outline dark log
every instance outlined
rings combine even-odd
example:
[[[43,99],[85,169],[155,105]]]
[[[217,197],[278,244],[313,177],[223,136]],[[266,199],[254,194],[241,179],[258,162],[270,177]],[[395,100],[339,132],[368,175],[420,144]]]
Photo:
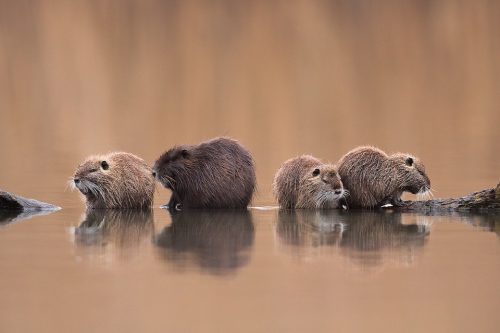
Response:
[[[392,208],[402,212],[455,212],[453,211],[462,212],[500,212],[500,182],[496,187],[472,193],[462,197],[458,198],[440,199],[420,201],[403,201],[400,206]]]
[[[29,199],[19,196],[0,190],[0,211],[53,211],[58,210],[61,208],[56,206],[46,203],[32,199]]]
[[[0,226],[34,217],[34,216],[45,215],[60,209],[59,207],[49,204],[32,199],[28,199],[23,197],[17,196],[7,192],[0,190]]]

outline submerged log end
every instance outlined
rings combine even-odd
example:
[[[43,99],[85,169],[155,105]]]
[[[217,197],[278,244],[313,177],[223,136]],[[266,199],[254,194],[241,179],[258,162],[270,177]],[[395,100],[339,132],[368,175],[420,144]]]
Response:
[[[0,190],[0,211],[52,211],[59,210],[60,207],[50,204],[39,201],[38,200],[30,199],[19,196]]]
[[[464,211],[487,212],[500,212],[500,183],[498,183],[496,187],[472,193],[468,195],[459,198],[441,199],[418,201],[405,201],[401,206],[395,208],[401,211],[424,211],[428,212],[435,211]]]

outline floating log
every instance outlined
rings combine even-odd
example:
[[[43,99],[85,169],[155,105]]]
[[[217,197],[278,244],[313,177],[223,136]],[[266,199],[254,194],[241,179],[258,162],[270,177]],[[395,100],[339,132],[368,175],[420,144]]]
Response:
[[[391,208],[403,212],[452,212],[456,211],[463,212],[500,212],[500,183],[494,188],[486,189],[481,191],[475,192],[459,198],[439,199],[419,201],[405,201],[399,206]]]
[[[52,211],[59,210],[60,207],[32,199],[30,199],[19,196],[0,190],[0,211],[37,211]]]
[[[7,224],[31,218],[35,216],[44,215],[49,214],[60,209],[59,207],[49,204],[32,199],[29,199],[22,197],[0,190],[0,227]]]

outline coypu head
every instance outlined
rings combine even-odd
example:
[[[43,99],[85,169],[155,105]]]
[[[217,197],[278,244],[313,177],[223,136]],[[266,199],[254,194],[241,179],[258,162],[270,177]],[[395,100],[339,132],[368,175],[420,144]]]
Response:
[[[177,146],[162,154],[154,164],[152,174],[165,188],[172,190],[176,190],[176,180],[178,177],[183,175],[185,170],[190,168],[193,164],[194,157],[190,152],[190,147],[185,145],[181,146]]]
[[[399,182],[398,187],[402,192],[407,191],[413,194],[425,194],[431,190],[430,180],[425,172],[425,168],[422,162],[416,157],[412,155],[403,153],[397,153],[390,156],[388,160],[390,164],[393,164],[393,170],[395,170],[396,175],[395,179]]]
[[[323,164],[309,168],[300,181],[299,186],[299,193],[296,206],[298,208],[336,208],[340,206],[340,200],[349,193],[345,190],[344,190],[342,182],[335,166],[328,164]]]
[[[141,159],[130,153],[115,152],[106,155],[89,157],[86,161],[79,165],[71,181],[71,185],[76,188],[86,197],[88,208],[147,208],[151,206],[153,198],[155,182],[151,175],[151,171],[148,165]]]

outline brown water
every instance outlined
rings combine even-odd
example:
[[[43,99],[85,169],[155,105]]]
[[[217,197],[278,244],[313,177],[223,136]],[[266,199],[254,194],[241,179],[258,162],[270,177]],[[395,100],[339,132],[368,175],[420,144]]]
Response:
[[[175,332],[306,332],[310,331],[369,332],[499,332],[500,295],[500,216],[444,214],[439,216],[391,213],[315,212],[288,213],[262,207],[275,205],[269,186],[276,170],[285,159],[306,152],[333,162],[359,144],[374,144],[386,150],[412,152],[424,161],[437,197],[456,196],[496,185],[499,181],[500,65],[500,2],[488,1],[247,1],[60,1],[0,1],[0,188],[62,206],[59,212],[12,223],[0,222],[0,332],[170,331]],[[152,163],[162,151],[177,143],[195,143],[220,134],[235,137],[251,150],[257,164],[258,192],[249,212],[186,212],[173,216],[157,207],[168,201],[169,191],[158,187],[153,214],[122,212],[96,213],[86,217],[83,201],[65,185],[78,163],[90,154],[121,150],[133,152]]]

